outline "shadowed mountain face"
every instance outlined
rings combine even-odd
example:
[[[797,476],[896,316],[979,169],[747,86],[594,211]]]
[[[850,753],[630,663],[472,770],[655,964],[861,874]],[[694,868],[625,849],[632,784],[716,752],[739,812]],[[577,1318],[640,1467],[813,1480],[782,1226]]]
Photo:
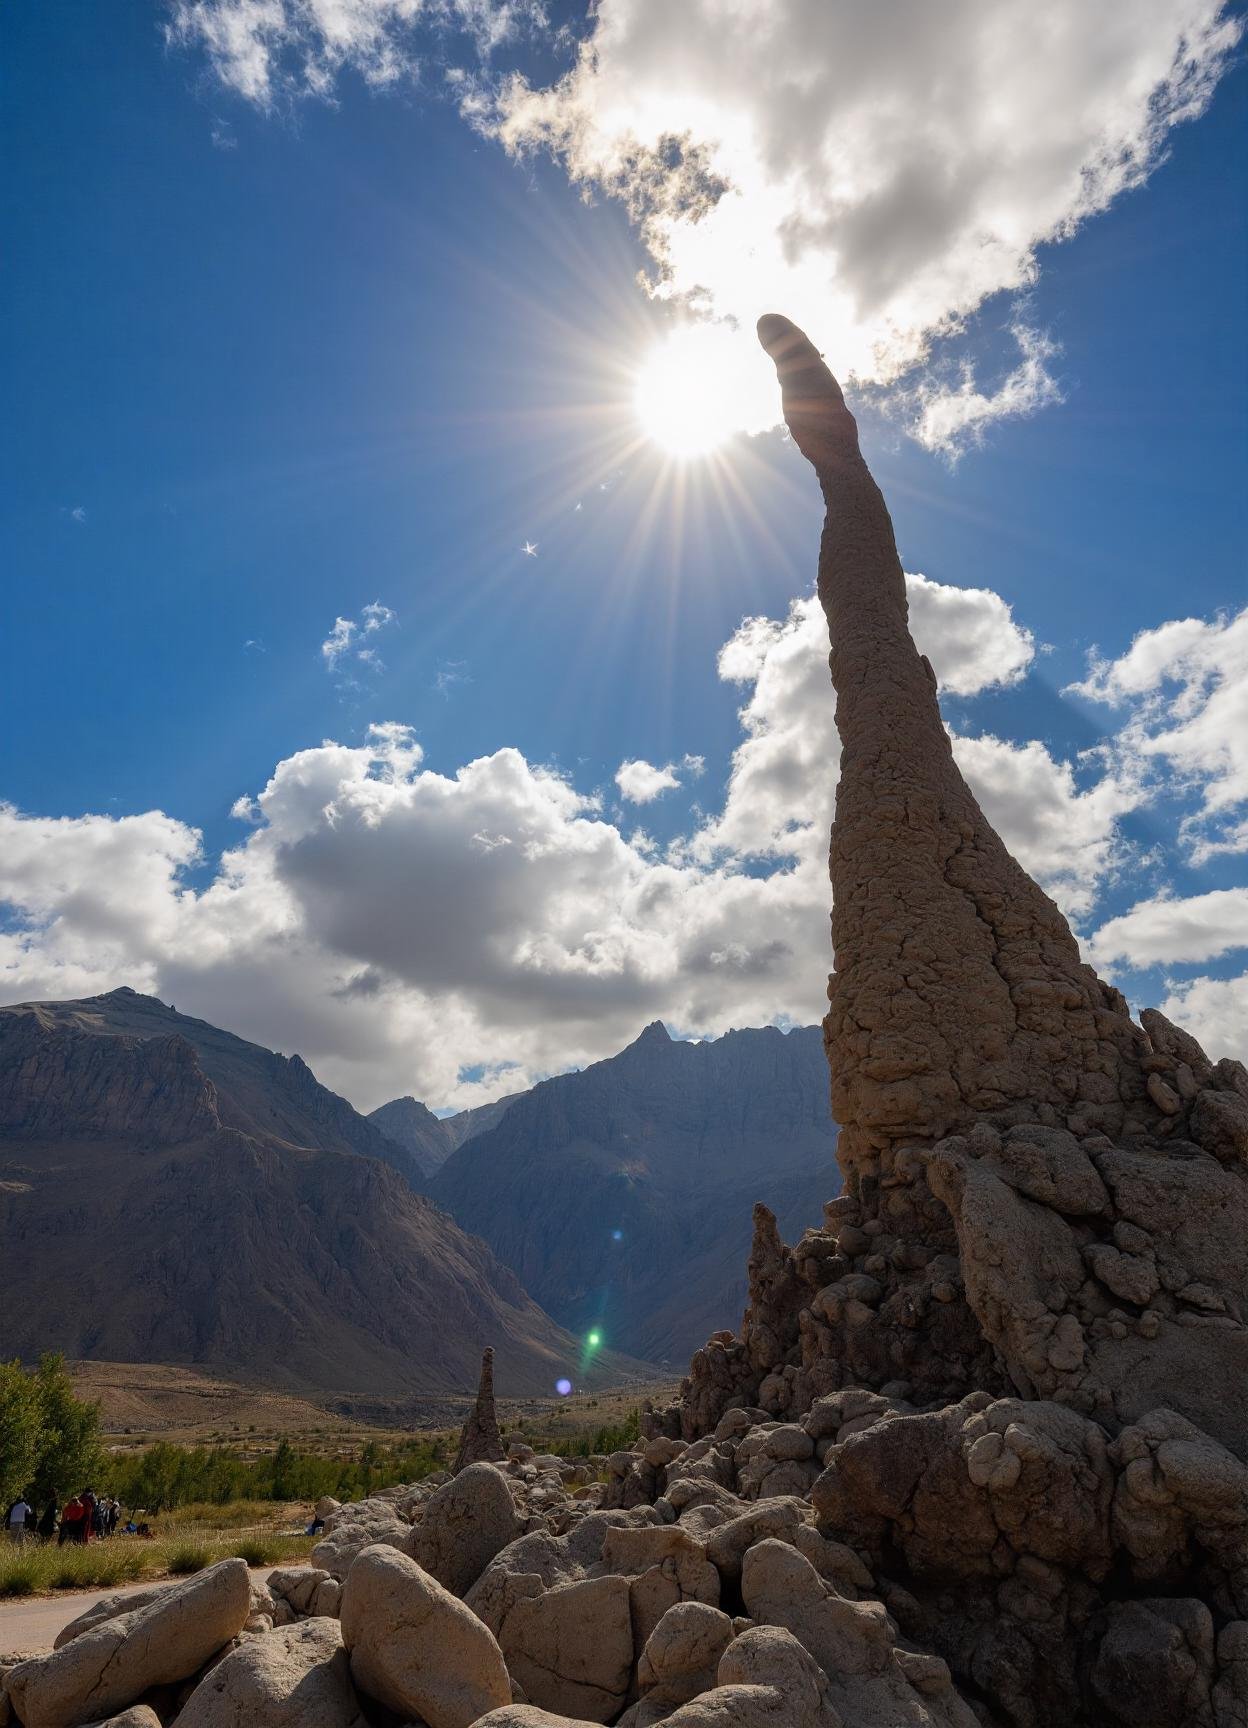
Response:
[[[551,1313],[576,1332],[598,1327],[612,1346],[654,1360],[682,1363],[712,1329],[738,1324],[744,1302],[751,1205],[762,1198],[792,1227],[838,1191],[834,1126],[829,1118],[826,1068],[818,1029],[740,1031],[702,1045],[672,1040],[657,1022],[617,1057],[542,1083],[513,1101],[498,1125],[467,1140],[427,1186],[463,1227],[479,1233]]]
[[[495,1126],[519,1094],[512,1094],[502,1099],[440,1119],[422,1103],[410,1096],[399,1098],[381,1106],[369,1114],[368,1120],[391,1141],[410,1152],[415,1160],[429,1173],[437,1170],[464,1141]]]
[[[286,1060],[129,991],[86,1001],[0,1010],[0,1296],[4,1352],[30,1358],[51,1347],[74,1357],[195,1364],[300,1390],[386,1396],[467,1390],[475,1385],[483,1347],[495,1345],[500,1391],[546,1392],[564,1373],[583,1382],[575,1345],[479,1240],[469,1236],[388,1164],[354,1149],[381,1145],[395,1164],[407,1156],[319,1083],[298,1058]],[[601,1360],[598,1377],[616,1379],[631,1364]]]
[[[98,1126],[143,1132],[139,1119],[124,1125],[113,1116],[118,1099],[96,1099],[87,1070],[108,1063],[109,1087],[117,1086],[122,1049],[131,1050],[138,1064],[155,1059],[146,1049],[151,1040],[179,1040],[190,1049],[178,1058],[189,1077],[192,1054],[200,1076],[211,1083],[219,1125],[291,1144],[382,1159],[416,1184],[434,1168],[414,1148],[399,1146],[337,1094],[322,1086],[299,1055],[286,1057],[170,1008],[157,999],[123,987],[107,994],[78,1001],[0,1007],[0,1132],[73,1133],[75,1124],[57,1111],[103,1109]],[[173,1123],[154,1119],[150,1126],[158,1138],[170,1138]],[[122,1041],[107,1048],[98,1042],[104,1038]]]

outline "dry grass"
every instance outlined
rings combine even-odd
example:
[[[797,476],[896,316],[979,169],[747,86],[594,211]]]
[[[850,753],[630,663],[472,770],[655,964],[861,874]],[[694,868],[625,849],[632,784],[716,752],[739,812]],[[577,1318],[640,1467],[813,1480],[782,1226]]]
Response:
[[[303,1534],[304,1509],[241,1502],[232,1507],[182,1508],[175,1518],[159,1521],[151,1538],[116,1536],[85,1545],[0,1547],[0,1598],[22,1597],[64,1590],[108,1589],[142,1580],[190,1575],[224,1558],[241,1557],[251,1566],[264,1566],[307,1556],[316,1540]]]

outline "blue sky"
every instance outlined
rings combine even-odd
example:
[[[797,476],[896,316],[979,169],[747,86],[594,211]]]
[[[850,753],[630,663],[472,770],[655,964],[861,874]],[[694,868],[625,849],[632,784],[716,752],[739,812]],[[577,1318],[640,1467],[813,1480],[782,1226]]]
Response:
[[[173,8],[54,1],[8,7],[3,18],[5,491],[2,764],[9,834],[0,868],[4,998],[74,995],[128,981],[308,1060],[361,1104],[411,1089],[443,1105],[532,1075],[608,1053],[656,1014],[685,1033],[818,1014],[827,959],[816,861],[836,760],[808,608],[821,510],[813,482],[778,430],[731,437],[708,457],[677,462],[636,423],[634,381],[682,309],[637,287],[655,241],[604,188],[583,108],[611,92],[563,87],[582,128],[546,152],[522,99],[497,94],[511,71],[550,91],[593,26],[575,12],[505,14],[488,58],[462,31],[398,27],[383,0],[373,21],[400,69],[378,83],[377,39],[338,53],[320,91],[306,91],[307,39],[267,45],[275,73],[260,97],[211,49],[223,18],[247,29],[249,0]],[[1144,183],[1067,212],[1074,237],[1049,244],[1025,222],[1049,194],[1024,159],[1006,189],[1035,277],[968,300],[956,221],[901,273],[928,286],[903,333],[923,337],[914,365],[893,359],[858,391],[865,445],[892,509],[906,570],[923,573],[934,661],[951,655],[944,709],[968,743],[964,765],[995,819],[1136,1001],[1165,1002],[1227,1050],[1248,1028],[1245,792],[1243,652],[1229,622],[1244,606],[1248,255],[1243,51],[1211,47],[1196,116],[1150,140]],[[834,237],[860,313],[820,339],[863,354],[888,256],[862,205]],[[1152,39],[1170,54],[1176,15],[1233,33],[1234,13],[1157,2],[1105,47],[1107,103]],[[710,311],[732,318],[744,304],[728,236],[710,262]],[[961,367],[990,404],[1025,354],[1010,327],[1038,333],[1039,366],[976,420]],[[639,760],[677,782],[647,801],[625,799],[615,774]],[[808,280],[777,273],[775,310],[820,313]],[[683,233],[668,204],[658,211],[681,289]],[[733,68],[703,62],[709,95],[730,104]],[[646,6],[631,0],[615,11],[640,37]],[[737,682],[716,669],[729,639],[737,643]],[[955,433],[931,447],[951,401]],[[961,611],[955,589],[988,591]]]

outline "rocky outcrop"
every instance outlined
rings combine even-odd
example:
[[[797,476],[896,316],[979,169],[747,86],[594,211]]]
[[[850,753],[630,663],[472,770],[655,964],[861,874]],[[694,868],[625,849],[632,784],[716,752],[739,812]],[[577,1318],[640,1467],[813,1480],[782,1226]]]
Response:
[[[836,382],[807,338],[783,317],[761,320],[759,337],[776,364],[792,437],[816,470],[827,508],[819,559],[819,594],[828,617],[842,753],[831,851],[834,968],[825,1034],[833,1080],[833,1109],[842,1126],[840,1157],[853,1195],[882,1174],[886,1155],[902,1145],[932,1143],[989,1115],[1117,1134],[1155,1128],[1161,1116],[1147,1088],[1149,1039],[1130,1019],[1124,999],[1083,964],[1066,920],[1005,849],[960,774],[939,712],[934,674],[909,635],[904,577],[885,503],[860,453],[855,425]]]
[[[422,1567],[453,1593],[461,1596],[474,1584],[498,1553],[523,1532],[509,1490],[500,1473],[480,1458],[456,1469],[452,1480],[440,1487],[425,1505],[413,1554]]]
[[[248,1639],[226,1655],[195,1688],[176,1720],[181,1728],[247,1728],[251,1724],[263,1724],[265,1728],[367,1728],[353,1688],[341,1630],[335,1619],[319,1617],[277,1628],[266,1635]]]
[[[505,1455],[496,1412],[493,1379],[494,1349],[488,1345],[482,1355],[478,1391],[474,1405],[463,1426],[453,1469],[455,1475],[476,1462],[499,1462]]]
[[[358,1687],[405,1719],[420,1718],[432,1728],[468,1728],[493,1708],[509,1700],[511,1688],[503,1658],[490,1632],[475,1615],[411,1560],[388,1547],[366,1548],[351,1567],[343,1594],[341,1611],[342,1639],[350,1654],[351,1673]]]
[[[752,1533],[740,1557],[744,1604],[759,1618],[758,1566],[776,1567],[822,1625],[827,1616],[782,1543],[834,1572],[837,1590],[873,1594],[914,1649],[896,1657],[911,1686],[966,1689],[993,1723],[1237,1722],[1244,1683],[1238,1629],[1248,1603],[1248,1406],[1236,1393],[1248,1366],[1248,1073],[1235,1061],[1211,1062],[1193,1038],[1151,1010],[1134,1025],[1120,996],[1082,963],[1065,919],[1006,852],[959,775],[941,722],[932,675],[908,636],[904,585],[888,518],[837,385],[808,341],[784,319],[763,319],[759,334],[777,364],[793,439],[815,466],[828,508],[819,565],[843,749],[831,854],[834,962],[825,1027],[846,1192],[826,1205],[824,1223],[786,1247],[767,1208],[756,1208],[747,1311],[740,1333],[717,1332],[694,1357],[678,1405],[646,1417],[645,1436],[683,1446],[663,1485],[645,1449],[613,1473],[607,1501],[626,1506],[673,1493],[672,1472],[745,1495],[801,1494],[813,1447],[815,1528]],[[821,1657],[814,1619],[785,1621]]]

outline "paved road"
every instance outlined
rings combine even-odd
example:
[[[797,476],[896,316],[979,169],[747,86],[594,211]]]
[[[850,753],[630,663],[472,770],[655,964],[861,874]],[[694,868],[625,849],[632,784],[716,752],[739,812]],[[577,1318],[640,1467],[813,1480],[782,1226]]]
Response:
[[[161,1579],[149,1579],[144,1582],[102,1590],[69,1593],[0,1603],[0,1659],[17,1654],[27,1655],[51,1650],[57,1633],[104,1596],[125,1595],[149,1589]],[[266,1579],[272,1568],[262,1568],[252,1573],[255,1578]],[[170,1584],[179,1580],[164,1580]]]

